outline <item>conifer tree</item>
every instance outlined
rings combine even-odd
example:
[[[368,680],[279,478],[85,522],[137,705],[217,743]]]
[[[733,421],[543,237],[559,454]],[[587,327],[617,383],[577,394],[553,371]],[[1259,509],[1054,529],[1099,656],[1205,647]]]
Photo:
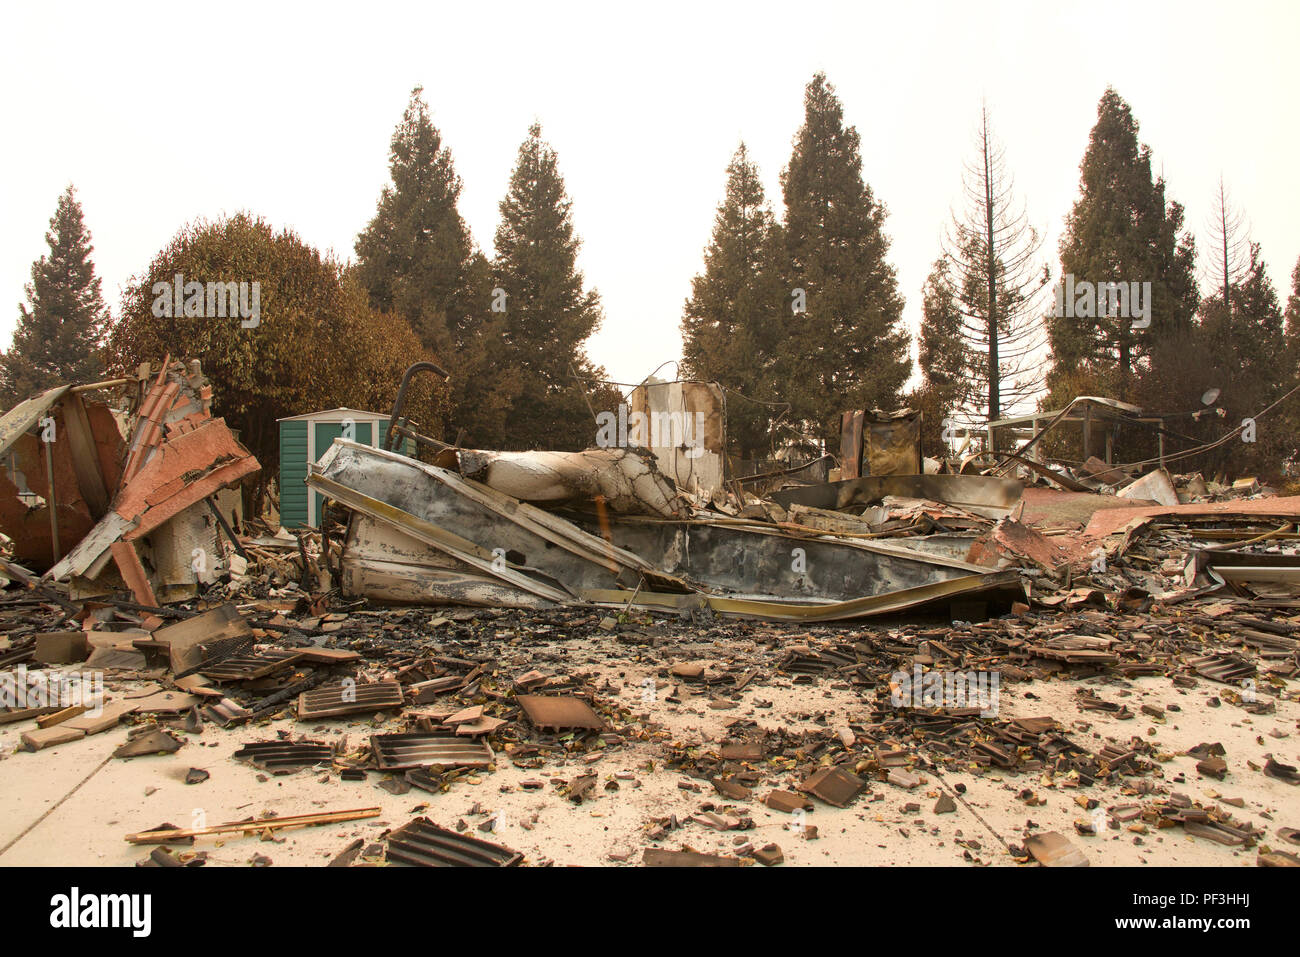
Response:
[[[772,337],[780,320],[782,291],[777,254],[779,235],[756,168],[742,142],[728,165],[725,198],[718,208],[711,241],[705,252],[704,271],[693,279],[691,296],[686,302],[681,326],[683,337],[683,375],[701,380],[717,382],[727,390],[727,434],[745,459],[769,451],[768,423],[770,418]]]
[[[944,252],[951,268],[961,320],[958,332],[971,353],[969,388],[963,398],[967,420],[993,420],[1028,411],[1027,402],[1044,391],[1043,359],[1047,340],[1041,319],[1041,293],[1049,283],[1047,269],[1038,260],[1041,239],[1014,197],[1012,179],[1005,162],[1005,152],[990,130],[987,109],[982,109],[974,159],[966,164],[963,177],[964,209],[954,216]]]
[[[1209,240],[1206,245],[1208,264],[1207,286],[1212,289],[1216,289],[1221,298],[1231,307],[1231,287],[1233,283],[1239,281],[1249,268],[1250,242],[1244,215],[1232,206],[1224,180],[1221,175],[1215,199],[1215,204],[1209,226]]]
[[[1258,243],[1251,243],[1241,278],[1201,303],[1199,327],[1183,340],[1183,350],[1194,358],[1194,367],[1183,372],[1184,384],[1168,383],[1165,401],[1178,403],[1185,408],[1197,408],[1195,394],[1212,388],[1220,390],[1216,405],[1225,411],[1225,419],[1208,419],[1201,436],[1208,441],[1262,411],[1296,384],[1289,373],[1283,312],[1274,287],[1268,278]],[[1295,449],[1295,439],[1284,425],[1287,414],[1300,409],[1300,402],[1291,402],[1258,422],[1245,442],[1234,442],[1213,451],[1197,465],[1214,471],[1224,467],[1238,474],[1275,471],[1279,459]]]
[[[1281,379],[1286,391],[1300,384],[1300,258],[1291,272],[1291,288],[1284,313],[1284,339],[1285,347],[1282,362]],[[1283,424],[1295,443],[1300,446],[1300,402],[1292,398],[1283,411]]]
[[[584,279],[576,264],[581,243],[573,230],[572,205],[559,172],[556,153],[542,138],[540,125],[534,122],[520,148],[507,193],[500,203],[501,220],[495,235],[496,256],[492,270],[495,295],[503,299],[510,360],[521,378],[513,393],[506,438],[507,448],[582,449],[593,444],[596,427],[584,393],[584,382],[603,378],[606,373],[587,358],[584,343],[599,327],[603,315],[596,290],[584,290]]]
[[[1285,324],[1287,339],[1293,342],[1300,338],[1300,260],[1299,258],[1292,272],[1292,289],[1288,299],[1285,315]]]
[[[1060,248],[1062,274],[1078,288],[1095,288],[1096,283],[1150,283],[1149,314],[1136,327],[1133,315],[1120,315],[1119,309],[1077,308],[1054,309],[1047,321],[1054,367],[1047,380],[1053,392],[1047,405],[1057,407],[1073,398],[1082,381],[1092,393],[1132,400],[1141,361],[1156,353],[1156,343],[1188,334],[1197,303],[1194,242],[1190,235],[1182,233],[1183,209],[1177,202],[1166,203],[1164,178],[1152,179],[1150,147],[1138,144],[1138,126],[1129,107],[1112,88],[1100,100],[1097,119],[1081,167],[1081,194],[1068,217]]]
[[[803,421],[833,445],[838,445],[840,412],[852,409],[895,409],[910,371],[909,336],[901,324],[903,304],[893,267],[886,260],[890,242],[883,231],[887,212],[863,180],[860,136],[854,126],[844,126],[843,106],[823,73],[817,73],[805,89],[805,122],[796,136],[792,156],[782,175],[785,208],[783,269],[785,281],[783,333],[776,347],[775,379],[797,420]]]
[[[933,265],[922,291],[922,317],[918,339],[918,363],[922,376],[922,383],[906,397],[906,404],[922,412],[922,444],[925,454],[944,455],[951,433],[948,427],[975,423],[967,412],[973,381],[973,368],[980,360],[962,335],[963,316],[947,258],[941,256]]]
[[[506,329],[503,315],[493,311],[489,270],[457,208],[462,185],[454,167],[452,155],[432,121],[420,87],[415,88],[390,144],[390,184],[383,189],[375,216],[357,239],[355,277],[367,291],[372,309],[402,317],[451,374],[452,405],[447,424],[451,436],[464,429],[466,441],[491,447],[501,442],[512,382],[509,365],[500,361]]]
[[[93,248],[73,186],[69,186],[59,199],[45,239],[50,250],[31,266],[31,282],[25,286],[27,304],[19,306],[20,315],[10,350],[0,356],[0,401],[6,409],[34,393],[62,384],[83,382],[97,378],[103,367],[102,346],[108,316],[91,256]]]
[[[934,264],[924,287],[918,359],[923,378],[923,387],[933,394],[938,406],[948,414],[954,414],[963,407],[970,395],[972,378],[971,368],[980,361],[980,356],[973,353],[962,333],[963,315],[947,257],[940,257]]]

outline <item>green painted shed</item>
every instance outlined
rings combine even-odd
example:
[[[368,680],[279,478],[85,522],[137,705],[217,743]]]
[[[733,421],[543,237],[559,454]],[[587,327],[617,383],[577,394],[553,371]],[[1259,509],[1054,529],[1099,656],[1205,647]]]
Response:
[[[286,530],[307,527],[320,528],[321,493],[306,487],[308,464],[318,462],[335,439],[343,436],[348,429],[354,442],[373,447],[380,447],[389,419],[388,415],[354,409],[339,408],[279,419],[280,499],[280,523]],[[408,438],[401,449],[404,454],[411,454],[412,444]]]

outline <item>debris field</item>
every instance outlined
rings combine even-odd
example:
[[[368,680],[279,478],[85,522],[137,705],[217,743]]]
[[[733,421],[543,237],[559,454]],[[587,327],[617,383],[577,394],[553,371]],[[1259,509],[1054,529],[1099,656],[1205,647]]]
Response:
[[[43,394],[0,419],[0,435],[42,506],[0,515],[12,545],[0,569],[0,865],[327,866],[1262,865],[1300,864],[1300,501],[1253,481],[1221,484],[1160,469],[1132,477],[1099,462],[1079,470],[1018,454],[968,472],[860,474],[873,460],[870,442],[844,458],[853,474],[777,475],[745,488],[721,469],[722,430],[706,428],[701,468],[683,478],[681,449],[603,448],[580,453],[497,453],[438,445],[428,461],[338,438],[312,467],[306,483],[330,500],[321,529],[290,532],[241,515],[226,498],[258,465],[207,407],[212,393],[195,364],[167,363],[130,379]],[[914,417],[897,412],[866,430],[894,462],[920,461]],[[134,389],[119,423],[93,390]],[[35,429],[53,414],[70,441],[39,447]],[[716,396],[675,383],[708,423]],[[862,413],[846,414],[846,429],[864,441]],[[395,430],[422,439],[394,410]]]

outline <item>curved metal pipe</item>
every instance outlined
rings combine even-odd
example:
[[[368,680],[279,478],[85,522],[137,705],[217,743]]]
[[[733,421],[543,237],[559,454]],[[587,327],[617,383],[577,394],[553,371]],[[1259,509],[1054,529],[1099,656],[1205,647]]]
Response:
[[[450,377],[449,373],[438,365],[429,361],[422,361],[413,364],[407,368],[403,375],[386,429],[382,448],[393,452],[392,443],[394,426],[400,416],[404,403],[407,389],[414,374],[421,371],[430,371],[442,377],[445,381],[449,381]]]

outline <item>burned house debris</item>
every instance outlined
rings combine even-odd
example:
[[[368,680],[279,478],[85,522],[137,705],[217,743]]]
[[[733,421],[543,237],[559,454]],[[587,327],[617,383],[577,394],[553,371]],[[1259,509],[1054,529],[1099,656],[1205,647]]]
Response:
[[[52,389],[23,403],[0,418],[0,456],[8,457],[9,473],[0,478],[0,529],[14,544],[13,560],[47,572],[49,579],[71,581],[69,595],[75,599],[108,593],[125,584],[138,601],[147,604],[195,597],[200,586],[213,581],[223,559],[220,535],[233,551],[236,544],[226,512],[238,523],[239,506],[235,497],[219,497],[260,467],[220,419],[210,416],[211,390],[197,363],[164,363],[156,374],[146,365],[131,379]],[[116,410],[87,396],[112,388],[127,389],[127,431],[120,430]],[[14,479],[20,476],[42,505],[30,509],[22,500]]]
[[[453,456],[460,472],[337,440],[307,480],[359,516],[343,546],[343,593],[390,600],[450,600],[536,608],[582,603],[615,609],[703,609],[783,620],[835,620],[920,605],[936,597],[983,593],[1016,585],[1014,578],[969,564],[862,541],[824,541],[822,532],[800,535],[791,527],[719,516],[686,517],[689,506],[658,471],[651,456],[631,450],[578,454],[542,453],[492,457],[462,451]],[[530,502],[604,502],[604,525],[579,522],[539,508]],[[832,572],[819,581],[799,569],[796,547],[817,566]]]
[[[682,413],[652,445],[599,445],[582,452],[507,452],[442,445],[421,458],[339,437],[311,463],[305,484],[326,501],[319,527],[291,534],[242,513],[237,487],[260,466],[211,408],[212,392],[196,363],[167,362],[126,379],[49,390],[0,418],[5,463],[0,608],[0,793],[68,790],[66,767],[98,765],[46,824],[20,813],[0,836],[0,864],[49,858],[44,838],[71,812],[94,824],[90,840],[103,861],[158,866],[283,863],[500,866],[577,863],[660,866],[910,863],[1035,866],[1155,862],[1296,864],[1300,653],[1300,497],[1156,469],[1135,476],[1102,459],[1079,469],[1041,455],[1041,425],[1014,452],[958,457],[945,474],[926,473],[915,413],[846,413],[842,466],[820,482],[795,467],[743,482],[726,468],[725,402],[703,383],[662,383],[629,396],[628,414]],[[195,789],[204,789],[208,817],[192,819]]]

